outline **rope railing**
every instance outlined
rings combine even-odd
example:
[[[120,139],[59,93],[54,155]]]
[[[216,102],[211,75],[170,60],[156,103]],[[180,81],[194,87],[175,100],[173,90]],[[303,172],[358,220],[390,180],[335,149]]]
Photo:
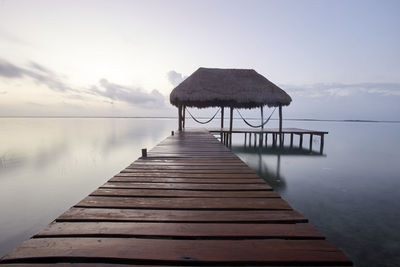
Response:
[[[259,128],[263,126],[268,123],[276,109],[276,106],[270,115],[267,119],[266,121],[259,125],[253,125],[251,124],[247,121],[246,120],[242,115],[238,109],[236,109],[236,110],[244,122],[249,126],[253,128]]]
[[[204,122],[200,121],[193,116],[187,108],[185,108],[186,110],[192,118],[192,119],[198,123],[202,124],[206,124],[212,121],[219,112],[220,111],[220,107],[217,111],[211,118],[211,119],[208,120]]]

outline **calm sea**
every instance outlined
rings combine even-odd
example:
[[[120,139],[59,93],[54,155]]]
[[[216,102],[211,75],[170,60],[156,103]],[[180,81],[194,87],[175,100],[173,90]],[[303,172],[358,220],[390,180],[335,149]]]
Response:
[[[325,146],[322,154],[294,148],[276,149],[255,148],[245,144],[243,135],[234,136],[232,149],[252,168],[258,172],[291,206],[301,212],[331,241],[343,250],[358,266],[400,266],[400,123],[322,122],[284,121],[284,126],[329,131],[325,139]],[[0,118],[0,256],[4,255],[23,241],[31,236],[139,157],[141,148],[151,148],[170,134],[177,126],[176,119],[104,118]],[[316,152],[319,148],[319,138],[314,138],[313,143]],[[235,120],[234,127],[243,127],[242,121]],[[276,127],[276,121],[271,121],[267,127]],[[188,126],[195,126],[189,119]],[[305,138],[304,147],[310,142]],[[296,137],[293,144],[299,144]]]

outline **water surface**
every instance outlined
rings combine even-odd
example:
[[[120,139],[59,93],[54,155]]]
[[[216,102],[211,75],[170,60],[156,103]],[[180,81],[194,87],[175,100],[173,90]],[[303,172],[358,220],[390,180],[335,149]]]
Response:
[[[400,266],[400,233],[398,223],[400,219],[400,146],[398,140],[400,136],[400,124],[372,123],[307,122],[285,121],[283,126],[329,131],[326,137],[323,154],[287,147],[283,149],[244,147],[244,135],[236,135],[233,140],[233,149],[249,166],[257,171],[293,207],[309,219],[329,240],[342,249],[359,266]],[[8,119],[2,118],[0,125],[0,256],[5,254],[38,231],[139,157],[141,148],[151,148],[170,134],[177,126],[176,119],[148,119],[50,118]],[[316,152],[319,147],[319,137],[312,140]],[[234,127],[245,127],[239,120],[235,120]],[[268,126],[275,127],[276,121],[271,121]],[[304,147],[308,147],[308,140],[304,139]],[[190,119],[187,126],[195,126]]]
[[[400,192],[400,145],[398,141],[400,134],[400,124],[376,123],[298,122],[285,122],[285,126],[304,128],[329,131],[325,138],[325,144],[323,154],[314,153],[310,154],[306,148],[302,150],[288,147],[281,149],[262,149],[251,147],[244,148],[244,137],[236,137],[233,149],[250,167],[254,169],[295,209],[299,211],[331,241],[340,248],[359,266],[400,266]],[[314,137],[313,144],[315,151],[319,151],[319,137]],[[302,145],[307,148],[309,142],[306,138]],[[296,137],[293,144],[298,145]]]

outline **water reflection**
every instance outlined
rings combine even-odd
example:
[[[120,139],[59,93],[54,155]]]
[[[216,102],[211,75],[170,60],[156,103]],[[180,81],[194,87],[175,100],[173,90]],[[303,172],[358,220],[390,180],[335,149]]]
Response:
[[[285,177],[281,173],[281,157],[290,156],[303,156],[322,157],[326,157],[326,154],[324,154],[306,149],[295,147],[281,147],[277,146],[273,147],[263,147],[245,146],[237,144],[233,144],[231,148],[233,152],[239,156],[269,184],[276,190],[281,192],[285,191],[286,187]]]
[[[270,148],[260,151],[252,147],[243,148],[243,138],[236,138],[233,148],[238,154],[250,167],[259,172],[290,205],[302,214],[335,245],[343,250],[354,262],[358,266],[399,266],[400,236],[398,229],[398,222],[400,218],[400,195],[398,191],[400,184],[400,144],[397,140],[400,135],[400,124],[370,123],[296,122],[287,122],[286,127],[329,130],[325,144],[325,155],[311,154],[306,150],[300,150],[287,148],[276,150]]]
[[[11,119],[1,118],[0,124],[0,257],[6,253],[49,223],[63,212],[83,198],[115,174],[139,157],[141,148],[151,148],[167,136],[176,128],[176,120],[138,119],[59,119],[39,118],[29,119],[17,118]]]

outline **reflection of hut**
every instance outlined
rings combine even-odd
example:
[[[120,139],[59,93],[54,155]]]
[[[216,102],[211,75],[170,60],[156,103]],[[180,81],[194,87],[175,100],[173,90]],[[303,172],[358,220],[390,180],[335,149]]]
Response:
[[[263,76],[251,69],[226,69],[204,68],[200,68],[175,88],[173,90],[170,95],[170,103],[178,107],[179,127],[180,131],[184,126],[184,122],[185,118],[184,113],[186,107],[195,107],[199,108],[214,107],[221,107],[221,128],[223,128],[224,107],[230,107],[230,133],[232,130],[233,108],[245,108],[250,109],[260,107],[262,112],[262,108],[266,105],[269,107],[279,107],[279,119],[280,117],[279,127],[281,132],[282,126],[282,107],[290,104],[291,98],[288,94]]]

